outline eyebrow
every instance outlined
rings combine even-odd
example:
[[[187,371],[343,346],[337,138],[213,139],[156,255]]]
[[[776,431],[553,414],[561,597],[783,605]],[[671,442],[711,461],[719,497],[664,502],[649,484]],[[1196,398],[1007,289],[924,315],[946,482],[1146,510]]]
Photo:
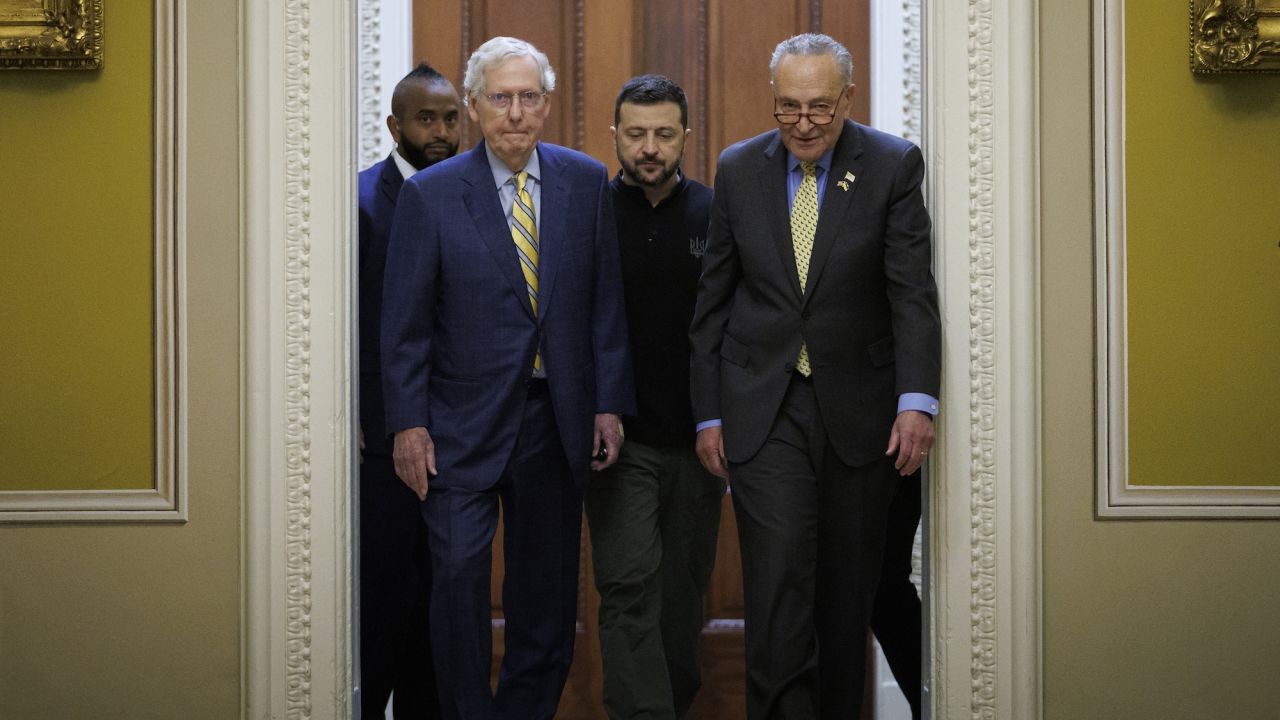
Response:
[[[833,104],[837,101],[838,95],[837,98],[821,97],[813,99],[806,104],[810,105],[818,104],[822,103]],[[778,96],[774,99],[778,102],[788,102],[799,105],[804,105],[805,103],[789,97],[783,96]]]

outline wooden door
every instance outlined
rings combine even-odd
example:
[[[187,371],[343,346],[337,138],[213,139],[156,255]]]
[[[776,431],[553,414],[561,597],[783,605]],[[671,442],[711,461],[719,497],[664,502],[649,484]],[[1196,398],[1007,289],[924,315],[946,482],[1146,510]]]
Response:
[[[558,77],[552,111],[545,127],[544,140],[586,151],[615,172],[618,164],[610,135],[616,95],[625,80],[646,72],[663,73],[681,84],[689,98],[691,136],[683,167],[689,177],[712,185],[716,158],[723,147],[774,127],[768,64],[774,45],[797,32],[823,31],[842,41],[854,55],[856,93],[852,116],[864,124],[870,119],[869,91],[870,21],[869,0],[781,0],[749,4],[722,0],[414,0],[414,59],[428,61],[460,87],[467,58],[475,47],[494,35],[512,35],[532,42],[547,54]],[[707,622],[703,631],[703,688],[691,712],[690,720],[738,720],[745,718],[742,578],[736,526],[728,494],[723,502],[717,561],[707,601]],[[557,717],[563,720],[598,720],[605,717],[600,701],[602,676],[597,630],[598,596],[594,590],[588,541],[584,529],[575,659]],[[500,536],[495,540],[493,594],[494,640],[494,678],[503,648],[500,590],[502,563]],[[463,148],[472,146],[479,137],[464,115]]]

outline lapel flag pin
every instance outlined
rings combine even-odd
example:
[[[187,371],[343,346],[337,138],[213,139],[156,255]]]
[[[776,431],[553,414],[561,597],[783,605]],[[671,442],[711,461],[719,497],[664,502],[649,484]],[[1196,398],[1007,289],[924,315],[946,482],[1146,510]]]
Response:
[[[843,180],[837,182],[838,187],[843,191],[848,191],[848,183]]]
[[[845,175],[845,179],[850,183],[854,182],[856,178],[851,172],[846,171]]]

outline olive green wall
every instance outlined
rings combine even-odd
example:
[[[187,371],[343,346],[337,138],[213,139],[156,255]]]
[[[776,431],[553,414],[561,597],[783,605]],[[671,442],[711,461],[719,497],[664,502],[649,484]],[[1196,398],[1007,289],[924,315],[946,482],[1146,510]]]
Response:
[[[1280,594],[1280,523],[1269,521],[1099,521],[1094,519],[1094,346],[1090,3],[1073,0],[1041,0],[1042,295],[1043,345],[1043,585],[1044,717],[1048,720],[1112,719],[1141,720],[1214,720],[1276,717],[1280,694],[1275,674],[1280,665],[1276,609]],[[1275,445],[1252,431],[1253,417],[1270,411],[1241,412],[1237,425],[1243,442]],[[1149,23],[1162,13],[1185,29],[1186,4],[1170,3],[1141,19]],[[1220,161],[1243,171],[1261,161],[1251,153],[1229,153]],[[1179,45],[1169,67],[1168,73],[1186,73],[1184,45]],[[1249,244],[1254,238],[1218,237],[1222,246]]]
[[[0,174],[0,230],[5,258],[0,274],[0,395],[5,401],[0,417],[0,490],[48,490],[146,488],[154,486],[154,404],[152,362],[153,190],[152,14],[149,3],[105,3],[105,61],[101,71],[9,71],[0,73],[0,135],[3,149]]]
[[[1275,459],[1280,427],[1280,329],[1280,75],[1195,77],[1188,69],[1188,14],[1186,4],[1159,0],[1126,0],[1127,224],[1130,426],[1130,483],[1137,485],[1280,485],[1280,466]]]
[[[188,323],[190,522],[183,524],[0,526],[0,718],[86,720],[107,718],[224,720],[240,716],[240,566],[239,293],[237,3],[233,0],[187,3],[189,76],[185,89],[189,98],[188,215]],[[120,42],[124,27],[150,17],[150,3],[107,3],[106,65],[124,61]],[[84,126],[69,135],[48,138],[50,143],[83,147],[85,154],[129,162],[121,148],[100,147],[102,119],[87,104],[80,114]],[[104,420],[86,403],[68,426],[44,428],[42,452],[83,453],[81,431]],[[86,190],[81,184],[64,185],[65,168],[39,162],[22,168],[26,184],[40,187],[52,198]],[[16,92],[0,79],[0,114],[5,117]],[[57,92],[91,97],[91,88],[71,85]],[[119,239],[103,233],[80,241],[93,244]],[[149,217],[150,196],[140,202],[142,214]],[[8,170],[8,137],[0,161]],[[22,462],[54,462],[57,458],[35,457]],[[7,447],[3,454],[5,465],[16,459]]]

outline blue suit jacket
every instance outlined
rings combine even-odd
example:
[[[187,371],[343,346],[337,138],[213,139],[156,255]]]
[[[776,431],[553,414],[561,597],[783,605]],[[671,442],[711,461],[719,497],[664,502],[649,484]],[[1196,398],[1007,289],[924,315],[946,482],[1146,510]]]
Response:
[[[398,195],[403,184],[403,178],[393,158],[389,157],[359,173],[359,360],[360,424],[365,436],[365,454],[390,455],[391,449],[384,426],[379,340],[383,287],[383,277],[389,238]]]
[[[478,491],[496,484],[514,449],[536,350],[540,346],[559,433],[574,479],[580,486],[587,480],[595,413],[634,413],[634,395],[615,228],[606,172],[602,164],[579,152],[544,143],[538,145],[541,174],[539,313],[534,315],[483,144],[423,171],[406,182],[400,194],[386,263],[381,344],[388,433],[424,425],[434,440],[438,473],[433,484]]]

